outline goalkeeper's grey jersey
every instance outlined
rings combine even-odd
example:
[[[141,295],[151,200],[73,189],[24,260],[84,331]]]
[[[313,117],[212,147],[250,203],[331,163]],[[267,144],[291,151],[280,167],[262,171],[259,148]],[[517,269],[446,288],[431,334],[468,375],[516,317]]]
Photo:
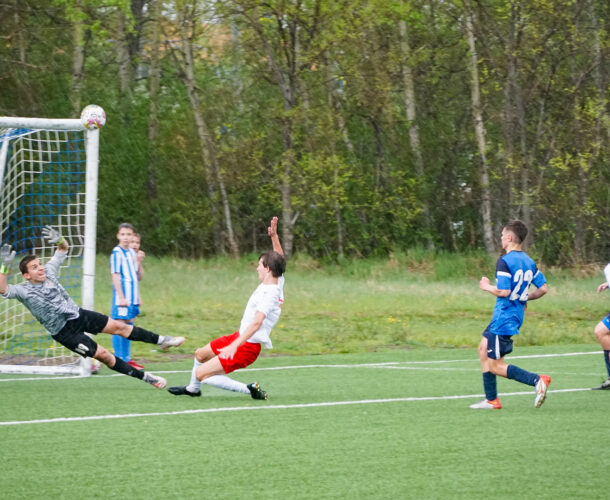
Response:
[[[67,321],[77,318],[79,314],[79,308],[58,281],[57,276],[61,263],[65,260],[67,253],[56,251],[53,257],[45,266],[46,280],[40,284],[33,284],[29,283],[14,285],[8,285],[8,291],[1,295],[6,298],[15,298],[25,305],[36,319],[46,328],[51,335],[55,335],[63,328]]]

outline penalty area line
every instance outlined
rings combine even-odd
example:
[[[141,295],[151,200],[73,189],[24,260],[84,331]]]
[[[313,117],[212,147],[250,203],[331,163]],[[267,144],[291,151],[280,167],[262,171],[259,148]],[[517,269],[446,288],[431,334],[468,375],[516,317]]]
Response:
[[[236,407],[211,408],[158,412],[103,415],[76,417],[64,417],[18,421],[0,421],[0,426],[6,426],[27,425],[93,421],[146,417],[187,415],[230,412],[276,410],[330,407],[375,404],[384,404],[402,402],[436,401],[445,400],[476,399],[485,396],[482,394],[471,394],[465,395],[433,396],[373,399],[342,401],[337,401],[283,405],[250,406]],[[580,392],[592,390],[589,388],[573,388],[548,391],[548,394],[555,393]],[[533,396],[532,390],[525,392],[499,393],[501,397],[526,395]]]

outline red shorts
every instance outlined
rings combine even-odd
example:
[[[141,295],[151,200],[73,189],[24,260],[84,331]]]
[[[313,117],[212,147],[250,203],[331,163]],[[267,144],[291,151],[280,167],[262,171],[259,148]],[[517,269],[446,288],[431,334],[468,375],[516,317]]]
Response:
[[[238,369],[246,367],[254,362],[260,354],[261,348],[261,344],[246,342],[239,346],[235,354],[232,359],[218,358],[224,370],[227,374]],[[239,336],[239,331],[232,334],[220,337],[210,342],[210,346],[214,354],[218,355],[220,350],[230,344]]]

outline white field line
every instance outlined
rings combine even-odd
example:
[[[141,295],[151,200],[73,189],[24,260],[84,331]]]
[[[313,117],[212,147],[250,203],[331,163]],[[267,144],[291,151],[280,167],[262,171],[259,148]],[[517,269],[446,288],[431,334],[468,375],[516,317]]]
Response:
[[[104,420],[160,416],[170,416],[228,412],[293,409],[327,407],[374,404],[384,404],[400,402],[411,402],[468,399],[475,399],[484,397],[483,393],[466,395],[437,396],[373,399],[346,401],[337,401],[287,405],[272,405],[216,408],[185,410],[165,412],[136,413],[128,414],[101,415],[80,417],[66,417],[20,421],[0,421],[0,426],[30,425],[39,424]],[[548,393],[559,393],[589,391],[591,388],[573,388],[548,391]],[[532,391],[525,392],[500,393],[499,396],[503,397],[524,395],[532,396]]]
[[[468,362],[476,362],[478,366],[478,359],[474,357],[466,359],[446,360],[416,361],[387,362],[377,363],[347,364],[325,364],[295,365],[272,367],[250,368],[241,369],[240,372],[274,371],[323,368],[386,368],[409,369],[419,369],[408,365],[427,365]],[[507,356],[505,360],[520,359],[550,358],[561,357],[569,357],[587,355],[600,355],[603,351],[592,351],[590,352],[580,352],[549,354],[514,356]],[[79,376],[48,376],[46,377],[8,378],[4,379],[0,378],[0,382],[12,382],[46,380],[68,380],[83,377]],[[191,373],[190,369],[188,370],[176,370],[154,371],[157,374]],[[439,368],[435,370],[460,371],[473,371],[476,369],[457,369]],[[94,378],[101,378],[123,376],[120,374],[110,374],[106,375],[95,375]],[[434,370],[431,368],[420,368],[423,369]]]

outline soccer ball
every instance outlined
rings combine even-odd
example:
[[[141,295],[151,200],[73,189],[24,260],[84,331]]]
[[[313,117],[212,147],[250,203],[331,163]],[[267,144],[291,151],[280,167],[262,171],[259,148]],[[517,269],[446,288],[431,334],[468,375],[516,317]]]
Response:
[[[103,109],[99,105],[90,104],[83,109],[81,113],[80,120],[84,127],[88,129],[98,129],[104,126],[106,121],[106,115]]]

